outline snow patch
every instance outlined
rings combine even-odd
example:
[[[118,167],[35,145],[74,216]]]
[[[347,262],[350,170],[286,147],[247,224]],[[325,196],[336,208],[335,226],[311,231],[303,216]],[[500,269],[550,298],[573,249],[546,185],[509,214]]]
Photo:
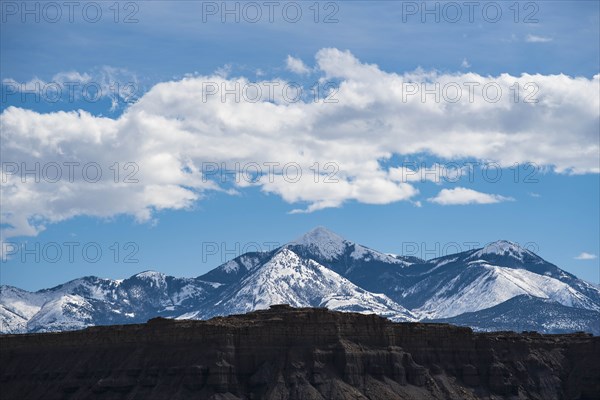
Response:
[[[504,240],[500,240],[495,242],[490,243],[483,248],[477,251],[470,256],[469,259],[473,259],[484,258],[485,255],[509,256],[517,259],[523,261],[525,256],[528,255],[538,257],[529,251],[523,248],[516,243]]]

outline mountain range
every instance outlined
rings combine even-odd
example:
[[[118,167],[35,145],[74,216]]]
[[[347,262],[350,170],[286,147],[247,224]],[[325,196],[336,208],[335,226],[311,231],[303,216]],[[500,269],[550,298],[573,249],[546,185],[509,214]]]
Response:
[[[497,241],[483,247],[425,261],[418,258],[385,254],[345,239],[325,228],[318,227],[294,241],[269,252],[254,252],[243,254],[196,278],[179,278],[152,271],[145,271],[123,280],[83,277],[52,288],[31,292],[5,285],[0,287],[0,333],[16,333],[73,330],[95,325],[125,324],[144,322],[157,316],[178,319],[201,319],[265,309],[274,304],[288,304],[294,307],[325,307],[332,310],[379,314],[396,322],[411,321],[436,321],[468,326],[480,331],[508,330],[553,333],[584,331],[600,335],[600,292],[599,288],[574,276],[514,243],[507,241]]]

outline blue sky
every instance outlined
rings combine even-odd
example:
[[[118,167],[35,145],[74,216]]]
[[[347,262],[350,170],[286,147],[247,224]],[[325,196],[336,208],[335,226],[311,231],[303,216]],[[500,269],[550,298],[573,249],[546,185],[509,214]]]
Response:
[[[3,241],[28,246],[34,253],[14,255],[1,263],[0,282],[32,290],[52,286],[83,275],[123,278],[148,268],[179,276],[198,276],[244,250],[282,244],[321,224],[352,240],[383,251],[400,254],[409,251],[426,258],[444,254],[444,249],[506,239],[530,246],[544,258],[588,281],[599,283],[600,183],[598,173],[599,111],[588,108],[598,102],[600,11],[598,1],[504,2],[482,2],[470,22],[466,8],[458,22],[452,23],[453,14],[423,15],[423,7],[435,8],[435,2],[358,1],[320,2],[317,24],[313,2],[297,2],[304,14],[293,24],[276,8],[272,24],[265,15],[255,24],[240,16],[240,23],[206,12],[222,2],[121,2],[117,24],[107,2],[99,22],[90,23],[75,9],[73,24],[68,21],[65,9],[59,23],[48,22],[55,16],[41,11],[39,22],[2,2],[1,59],[3,134],[2,162],[50,163],[76,160],[101,163],[105,180],[80,190],[63,182],[39,189],[26,185],[2,188],[3,228],[22,222],[24,227],[14,235],[4,232]],[[282,123],[263,109],[229,109],[219,104],[206,116],[177,96],[201,95],[189,86],[207,77],[254,82],[279,79],[309,87],[319,79],[347,85],[339,90],[339,106],[328,120],[308,107],[280,107]],[[442,104],[436,112],[448,114],[437,120],[426,101],[398,113],[383,86],[399,77],[418,80],[462,82],[474,78],[509,86],[514,81],[539,83],[540,106],[533,109],[502,102],[464,111]],[[310,175],[311,162],[335,162],[345,182],[319,186],[292,184],[247,186],[228,182],[217,189],[188,176],[174,177],[185,168],[168,169],[175,165],[193,169],[208,161],[233,162],[298,161],[292,156],[295,146],[302,149],[303,172]],[[106,94],[111,83],[134,84],[137,96],[53,102],[13,91],[37,80],[43,84],[69,81],[98,82]],[[399,182],[390,177],[388,168],[428,166],[452,162],[464,167],[469,162],[478,163],[472,179]],[[177,148],[176,161],[153,160],[154,149],[173,149],[170,138],[185,132],[208,137],[221,128],[229,135],[199,143],[193,138],[189,150]],[[140,164],[138,184],[102,191],[112,162]],[[90,243],[104,251],[96,263],[86,260],[79,249]],[[228,121],[198,129],[212,115],[234,112]],[[71,119],[60,111],[87,110],[90,119]],[[148,203],[143,208],[127,202],[128,189]],[[496,182],[482,174],[492,172],[501,164],[503,174]],[[66,254],[65,243],[77,243],[72,263]],[[317,127],[305,133],[300,115]],[[55,243],[64,253],[52,262]],[[261,128],[272,125],[283,129],[274,134]],[[495,7],[502,9],[502,16],[493,23]],[[356,101],[356,92],[373,102]],[[132,11],[135,23],[122,21]],[[36,246],[49,252],[36,257]],[[328,14],[339,22],[323,23]],[[516,180],[513,162],[521,164]],[[146,186],[151,196],[138,194]],[[69,191],[68,201],[59,201]]]

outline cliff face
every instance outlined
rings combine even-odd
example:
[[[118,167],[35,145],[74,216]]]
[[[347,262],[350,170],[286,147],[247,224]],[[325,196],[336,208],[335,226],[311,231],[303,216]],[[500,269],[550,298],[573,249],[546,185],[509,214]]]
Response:
[[[203,321],[176,321],[155,319],[141,325],[95,327],[73,332],[0,336],[0,385],[3,399],[209,399],[326,400],[365,399],[380,400],[403,399],[600,399],[600,338],[582,334],[552,335],[503,333],[475,334],[469,329],[440,324],[394,323],[376,316],[333,312],[322,309],[295,309],[276,307],[269,310]]]

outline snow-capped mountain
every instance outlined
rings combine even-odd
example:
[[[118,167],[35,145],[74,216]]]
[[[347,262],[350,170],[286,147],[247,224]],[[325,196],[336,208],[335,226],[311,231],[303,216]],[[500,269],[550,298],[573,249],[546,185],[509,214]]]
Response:
[[[312,259],[345,277],[357,285],[375,293],[384,293],[389,296],[396,294],[389,289],[404,280],[409,267],[421,264],[426,261],[413,257],[395,256],[383,253],[344,239],[323,227],[317,227],[299,238],[284,246],[290,249],[302,257]]]
[[[492,307],[519,295],[529,295],[535,297],[548,299],[562,305],[600,311],[600,292],[593,285],[581,280],[514,243],[503,241],[487,244],[484,248],[436,258],[405,272],[400,284],[393,288],[393,293],[385,293],[423,318],[448,318],[468,312],[473,312]]]
[[[119,324],[140,322],[156,316],[175,317],[183,310],[195,309],[197,305],[210,297],[219,285],[218,283],[208,283],[199,279],[179,278],[170,277],[158,272],[146,271],[124,280],[115,280],[86,277],[74,280],[53,288],[31,293],[9,286],[0,286],[0,332],[8,333],[69,330],[95,325]]]
[[[438,286],[438,290],[419,307],[413,310],[422,317],[433,318],[451,317],[467,312],[477,311],[491,307],[520,295],[529,295],[541,298],[550,299],[560,304],[571,307],[584,308],[599,311],[599,306],[593,300],[559,280],[543,275],[536,274],[524,269],[516,269],[483,263],[468,263],[459,274],[443,277]]]
[[[414,263],[415,259],[389,255],[346,240],[323,227],[317,227],[299,238],[291,242],[284,246],[299,254],[318,261],[328,263],[330,268],[346,275],[352,274],[355,269],[360,268],[365,268],[366,265],[373,263],[389,264],[401,266],[408,266]],[[422,260],[416,259],[421,262]]]
[[[493,307],[476,312],[466,313],[455,317],[435,320],[435,322],[442,322],[465,326],[469,326],[478,331],[500,331],[513,330],[518,332],[523,331],[532,331],[552,333],[566,333],[579,331],[590,332],[596,335],[600,335],[600,320],[597,312],[585,309],[568,307],[546,299],[538,298],[527,295],[519,295]]]
[[[257,309],[264,309],[273,304],[288,304],[294,307],[323,307],[340,311],[371,312],[399,321],[412,321],[416,320],[410,312],[384,295],[371,293],[355,285],[335,272],[310,259],[302,258],[288,248],[283,248],[275,253],[275,255],[259,268],[252,271],[238,283],[224,292],[221,301],[217,302],[212,309],[205,312],[206,316],[235,313],[243,313]]]
[[[434,319],[469,325],[481,330],[529,328],[550,332],[565,330],[594,330],[593,319],[600,320],[600,291],[598,287],[581,280],[514,243],[506,241],[498,241],[481,248],[426,261],[413,257],[389,255],[347,240],[324,228],[320,227],[273,251],[247,253],[233,259],[197,278],[176,278],[152,271],[146,271],[123,280],[113,280],[87,276],[50,289],[31,292],[8,286],[0,286],[0,333],[15,333],[79,329],[93,325],[118,324],[143,322],[156,316],[200,319],[267,308],[273,304],[285,303],[299,307],[326,307],[334,310],[374,313],[399,321]]]

